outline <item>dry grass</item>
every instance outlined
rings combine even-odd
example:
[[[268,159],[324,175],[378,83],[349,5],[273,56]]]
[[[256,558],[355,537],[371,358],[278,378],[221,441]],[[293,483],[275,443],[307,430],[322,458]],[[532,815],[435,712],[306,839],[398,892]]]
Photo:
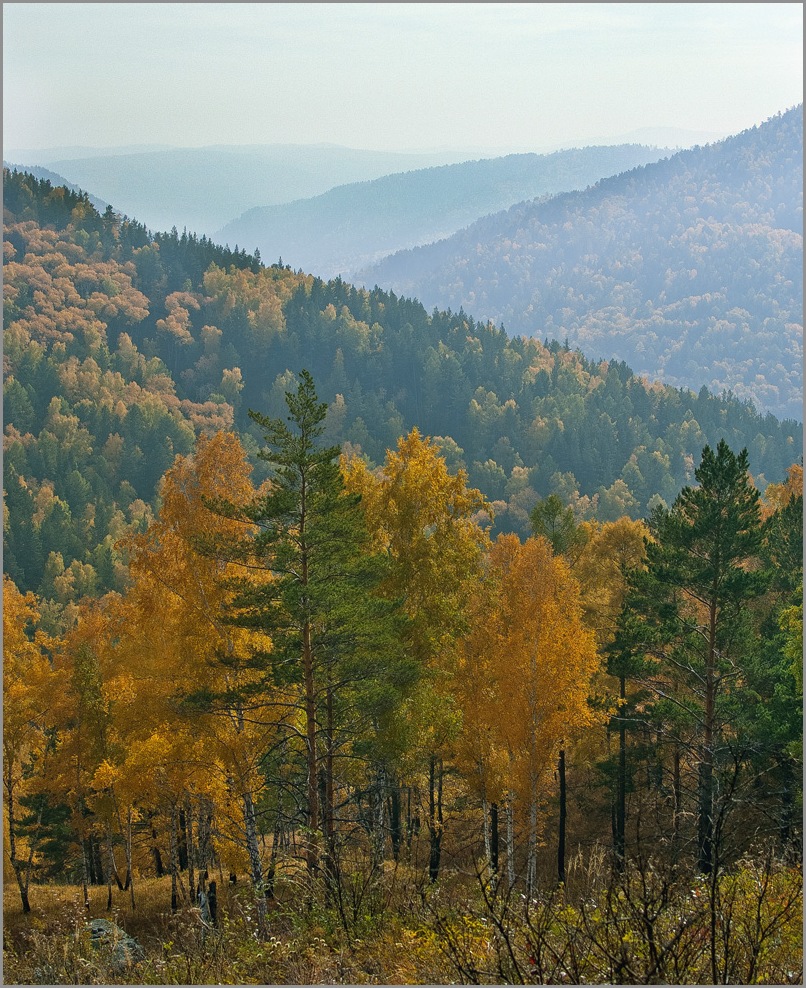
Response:
[[[548,983],[620,983],[620,970],[639,972],[626,983],[655,983],[659,975],[676,984],[709,983],[709,893],[702,880],[679,881],[652,869],[623,876],[621,885],[605,882],[603,859],[592,856],[569,861],[569,886],[559,891],[547,880],[544,893],[528,903],[518,890],[485,900],[472,876],[448,869],[438,885],[427,888],[417,868],[390,868],[379,882],[356,871],[342,875],[342,912],[309,903],[301,885],[285,874],[269,910],[267,937],[258,936],[256,909],[249,882],[219,882],[219,929],[204,934],[198,911],[186,904],[175,913],[170,910],[170,878],[141,880],[136,887],[137,909],[131,909],[128,893],[115,891],[112,911],[106,912],[107,888],[90,889],[90,911],[84,910],[80,887],[51,885],[31,889],[32,913],[23,916],[15,887],[4,888],[4,984],[384,984],[517,983],[539,979],[531,965],[550,961],[560,967],[542,971]],[[724,958],[725,983],[802,984],[802,872],[770,862],[746,861],[720,880],[715,907],[717,953]],[[81,934],[88,918],[110,918],[143,946],[146,958],[130,969],[119,970]],[[664,944],[664,976],[647,950],[646,924],[651,921],[654,945]],[[541,962],[531,960],[535,944],[541,944]]]
[[[436,983],[452,979],[440,952],[425,931],[410,929],[418,923],[409,915],[405,928],[398,915],[388,914],[382,923],[358,936],[345,936],[329,917],[301,907],[298,886],[278,890],[282,897],[269,908],[269,939],[261,940],[257,935],[256,912],[247,882],[219,885],[219,930],[204,935],[197,911],[185,905],[172,915],[170,908],[170,878],[141,880],[136,887],[137,908],[132,911],[128,893],[113,890],[113,910],[106,912],[107,888],[90,888],[90,911],[84,910],[80,886],[43,886],[31,888],[31,914],[23,915],[16,886],[4,887],[4,984],[309,984],[413,984]],[[114,970],[82,934],[85,921],[92,918],[110,918],[143,946],[147,959],[128,970]]]
[[[187,981],[187,959],[192,958],[197,975],[205,974],[203,959],[215,953],[203,939],[198,912],[185,902],[176,913],[171,913],[171,887],[169,878],[139,880],[135,887],[136,907],[132,909],[129,891],[113,890],[112,910],[107,910],[107,887],[89,888],[90,909],[84,909],[81,886],[33,886],[30,891],[31,913],[24,915],[16,886],[7,883],[4,888],[4,983],[45,983],[36,975],[47,974],[53,979],[46,983],[67,983],[77,974],[82,974],[81,983],[210,983],[208,979]],[[130,972],[114,972],[104,969],[103,958],[89,946],[83,933],[85,921],[96,918],[110,919],[141,944],[146,954],[146,961]],[[219,911],[225,928],[248,933],[250,900],[248,887],[227,887],[219,895]],[[179,956],[184,961],[182,972],[174,971]],[[161,972],[166,975],[166,981],[152,979]],[[115,977],[109,982],[107,976],[114,973]]]

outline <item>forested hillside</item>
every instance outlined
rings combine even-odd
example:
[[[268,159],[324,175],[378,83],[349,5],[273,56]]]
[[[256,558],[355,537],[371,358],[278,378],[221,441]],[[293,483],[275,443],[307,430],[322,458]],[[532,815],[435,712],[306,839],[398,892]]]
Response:
[[[140,224],[95,210],[86,197],[16,173],[5,173],[4,287],[5,297],[4,391],[6,526],[6,568],[24,588],[56,595],[54,579],[69,598],[119,585],[117,539],[125,529],[144,523],[154,506],[158,482],[176,454],[190,452],[197,433],[235,427],[253,454],[256,432],[247,411],[280,414],[289,385],[301,367],[311,371],[328,406],[328,437],[378,462],[412,426],[437,438],[452,468],[466,467],[470,481],[495,505],[497,531],[527,532],[529,512],[538,498],[557,493],[582,518],[642,517],[659,498],[668,503],[691,477],[698,449],[721,438],[750,451],[750,467],[760,486],[781,480],[802,449],[802,425],[757,413],[749,403],[661,386],[636,377],[624,363],[591,362],[559,343],[516,338],[461,313],[427,312],[419,302],[271,266],[189,234],[153,234]]]
[[[358,274],[358,281],[419,298],[425,305],[464,310],[479,319],[503,323],[511,334],[567,339],[589,357],[622,359],[637,372],[673,385],[731,392],[779,415],[802,418],[803,202],[803,111],[801,105],[739,135],[603,180],[590,190],[559,196],[546,203],[524,203],[481,221],[444,242],[395,255]]]
[[[661,158],[662,150],[636,145],[626,145],[566,150],[544,155],[520,154],[390,174],[372,181],[339,186],[317,197],[281,205],[255,207],[226,225],[214,236],[220,243],[243,244],[258,248],[264,259],[283,261],[326,279],[340,274],[349,280],[350,273],[395,251],[447,237],[486,214],[496,212],[523,200],[587,187],[601,178]]]
[[[758,413],[748,402],[643,381],[623,363],[593,363],[562,343],[508,337],[503,329],[384,292],[316,278],[186,234],[154,232],[33,175],[4,172],[4,557],[3,610],[4,978],[13,983],[495,983],[786,983],[802,980],[802,425]],[[86,924],[102,913],[140,939],[98,944]]]
[[[26,173],[40,180],[45,180],[51,183],[51,186],[63,186],[73,192],[81,194],[83,190],[77,185],[68,181],[58,174],[45,167],[37,166],[31,166],[25,168]],[[88,192],[87,197],[92,204],[99,212],[103,212],[109,204]],[[4,160],[3,165],[4,169],[14,170],[14,165]]]

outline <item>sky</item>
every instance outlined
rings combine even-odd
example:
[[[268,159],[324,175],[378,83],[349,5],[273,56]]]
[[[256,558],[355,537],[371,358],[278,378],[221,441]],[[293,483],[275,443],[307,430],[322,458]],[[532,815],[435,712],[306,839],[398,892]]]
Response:
[[[591,143],[648,128],[675,128],[702,133],[707,141],[739,132],[803,101],[803,5],[799,3],[172,3],[25,3],[3,3],[3,144],[5,149],[89,146],[256,144],[331,144],[378,150],[488,149],[502,153]]]

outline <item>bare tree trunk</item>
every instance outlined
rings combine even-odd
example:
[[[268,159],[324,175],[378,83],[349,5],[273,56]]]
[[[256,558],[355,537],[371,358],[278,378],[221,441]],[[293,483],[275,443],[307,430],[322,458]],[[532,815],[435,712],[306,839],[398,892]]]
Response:
[[[380,764],[376,769],[374,783],[371,790],[372,808],[371,868],[373,872],[383,869],[385,842],[385,768]]]
[[[498,806],[497,802],[490,803],[490,852],[489,859],[493,885],[497,886],[499,867],[499,833]]]
[[[267,898],[273,898],[274,894],[278,848],[281,837],[281,808],[280,797],[278,794],[278,804],[272,838],[272,844],[268,869],[265,884],[265,894]]]
[[[134,912],[136,907],[134,885],[134,881],[132,861],[132,808],[130,803],[127,810],[126,849],[127,875],[126,883],[129,887],[131,907]]]
[[[90,904],[88,890],[89,882],[88,869],[88,861],[86,844],[86,840],[82,837],[81,841],[82,851],[82,888],[84,907],[88,912],[90,908]]]
[[[8,804],[8,833],[10,858],[17,882],[21,899],[23,913],[30,913],[29,889],[35,841],[29,841],[29,854],[27,864],[17,858],[17,839],[14,797],[14,787],[9,775],[6,779],[6,788]],[[40,803],[37,824],[37,831],[41,822],[42,807]]]
[[[565,862],[566,832],[566,814],[567,810],[566,789],[565,750],[561,749],[559,756],[558,769],[560,793],[560,808],[558,830],[558,882],[564,885],[566,876]]]
[[[111,830],[108,826],[106,835],[107,841],[107,847],[109,858],[109,866],[107,869],[107,903],[106,908],[108,912],[111,911],[113,902],[112,883],[113,871],[116,872],[116,868],[114,864],[114,855],[112,845]]]
[[[491,869],[491,857],[492,853],[491,848],[490,828],[489,819],[489,806],[486,795],[482,795],[482,802],[483,832],[485,859],[487,864]]]
[[[321,814],[324,839],[324,870],[328,895],[332,895],[338,882],[338,869],[335,822],[334,765],[335,729],[333,688],[328,686],[326,692],[325,712],[326,718],[325,732],[324,783],[322,790],[322,803]]]
[[[443,773],[442,761],[432,754],[429,764],[429,832],[430,840],[429,873],[430,881],[435,882],[439,876],[443,829],[443,809],[442,805]]]
[[[677,862],[680,853],[681,837],[682,803],[681,774],[681,758],[679,745],[675,743],[673,759],[673,827],[672,850],[672,861]]]
[[[530,773],[529,812],[529,822],[527,842],[527,898],[531,899],[534,893],[536,885],[537,845],[537,775],[533,769]]]
[[[22,877],[22,869],[19,864],[14,869],[20,893],[23,913],[31,913],[31,908],[29,898],[29,887]]]
[[[211,922],[214,927],[218,927],[218,909],[217,888],[217,884],[214,880],[209,883],[208,890],[208,905],[210,910]]]
[[[414,838],[419,836],[421,824],[419,808],[420,795],[418,790],[412,791],[412,786],[407,786],[406,836],[407,854],[407,858],[411,863],[412,853],[412,845]]]
[[[198,856],[200,868],[209,870],[212,866],[214,861],[211,834],[213,818],[212,802],[206,797],[200,797],[197,828],[198,838]]]
[[[124,850],[126,865],[126,872],[125,879],[122,883],[117,870],[116,862],[113,854],[112,863],[119,890],[124,892],[131,889],[132,907],[134,909],[132,863],[132,807],[130,802],[127,807],[127,818],[125,828],[121,815],[119,802],[113,788],[112,795],[120,833],[124,841]]]
[[[626,725],[622,716],[619,716],[619,745],[614,835],[614,854],[616,870],[620,873],[623,871],[625,859],[626,797]],[[619,693],[621,701],[620,710],[623,710],[626,699],[626,678],[621,675]]]
[[[104,880],[105,870],[103,866],[102,851],[101,841],[91,833],[90,838],[90,844],[92,855],[92,868],[91,873],[92,883],[98,885],[104,884]]]
[[[717,593],[716,588],[712,595],[712,601],[709,609],[708,650],[706,659],[703,736],[700,754],[698,789],[698,868],[704,875],[711,872],[713,861],[713,753],[716,698],[716,633],[717,611],[716,605]]]
[[[165,874],[165,870],[158,844],[158,833],[153,821],[155,814],[151,813],[149,817],[151,824],[151,837],[152,841],[151,852],[154,860],[154,864],[157,878],[162,878]]]
[[[185,843],[186,841],[189,894],[191,904],[196,901],[195,858],[195,854],[193,832],[193,821],[192,804],[188,798],[186,805],[184,815],[186,822]]]
[[[176,912],[178,908],[178,848],[176,814],[176,810],[172,805],[171,810],[170,839],[170,863],[171,885],[171,911]]]
[[[185,870],[188,866],[188,851],[187,828],[187,821],[184,806],[180,806],[178,810],[178,862],[180,870]]]
[[[401,814],[400,787],[396,776],[391,779],[389,812],[390,822],[390,833],[393,858],[396,863],[399,859],[402,835]]]
[[[306,843],[306,860],[309,877],[313,878],[318,871],[319,857],[317,832],[320,824],[319,817],[317,734],[315,692],[312,642],[310,624],[307,620],[303,626],[303,641],[302,656],[305,702],[308,777],[307,782],[307,805],[309,834]]]
[[[120,877],[118,869],[115,855],[112,831],[110,826],[107,826],[107,843],[109,863],[110,879],[114,878],[119,891],[124,891],[124,884]],[[120,825],[120,819],[118,821]]]
[[[505,811],[506,819],[507,868],[507,876],[509,887],[512,888],[515,883],[515,847],[513,794],[511,792],[507,794]]]

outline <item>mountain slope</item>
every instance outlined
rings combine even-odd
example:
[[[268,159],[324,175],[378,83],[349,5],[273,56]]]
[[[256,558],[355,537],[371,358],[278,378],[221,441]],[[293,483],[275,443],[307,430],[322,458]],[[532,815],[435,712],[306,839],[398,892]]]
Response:
[[[422,304],[378,290],[361,290],[337,278],[328,282],[184,235],[150,233],[142,224],[93,209],[87,197],[19,173],[4,171],[4,485],[6,514],[4,566],[19,585],[65,605],[83,595],[122,586],[127,573],[116,540],[145,523],[156,502],[160,479],[176,454],[189,452],[198,433],[236,428],[253,455],[262,439],[247,410],[280,416],[301,368],[312,372],[321,399],[328,403],[327,442],[348,444],[376,463],[414,426],[438,439],[451,469],[466,467],[470,481],[495,502],[497,529],[529,533],[528,513],[538,497],[556,492],[583,517],[605,520],[645,514],[658,496],[669,502],[684,483],[689,483],[702,446],[725,438],[734,449],[749,448],[751,470],[760,485],[781,480],[802,449],[802,425],[760,415],[748,403],[651,384],[634,375],[624,363],[591,362],[560,344],[508,338],[503,330],[456,313],[426,311]]]
[[[388,175],[371,181],[340,186],[316,197],[280,205],[256,207],[224,226],[214,237],[221,242],[256,245],[265,259],[281,258],[296,268],[315,272],[322,277],[343,276],[390,253],[446,237],[484,215],[496,212],[522,200],[583,188],[602,178],[660,158],[665,151],[636,145],[613,147],[588,147],[542,155],[522,153]]]
[[[190,148],[161,148],[52,159],[46,150],[31,159],[17,154],[14,160],[24,166],[47,164],[48,168],[113,204],[114,208],[155,230],[170,230],[173,226],[209,236],[229,220],[255,206],[281,203],[321,194],[335,185],[372,179],[388,173],[464,160],[466,156],[456,152],[408,153],[366,151],[328,145],[257,145]]]
[[[780,415],[802,418],[803,200],[803,113],[799,106],[745,132],[715,144],[683,151],[669,158],[602,181],[586,191],[559,196],[546,203],[524,203],[480,221],[446,241],[400,253],[362,271],[355,280],[419,298],[427,306],[463,308],[477,318],[503,323],[510,333],[566,339],[589,356],[623,359],[638,372],[674,385],[732,392]]]

